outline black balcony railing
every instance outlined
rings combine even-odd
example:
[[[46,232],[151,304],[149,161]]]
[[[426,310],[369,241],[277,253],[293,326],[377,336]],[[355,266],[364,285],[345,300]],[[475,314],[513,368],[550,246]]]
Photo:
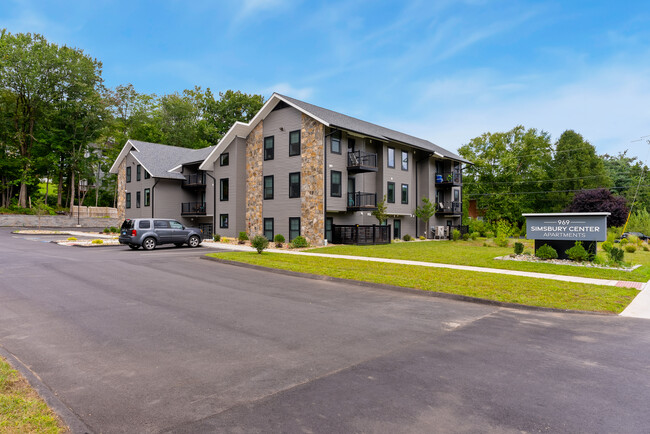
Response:
[[[377,171],[377,153],[366,153],[368,152],[357,150],[359,151],[354,151],[348,152],[348,172],[364,172]]]
[[[181,203],[181,215],[206,215],[206,202],[188,202],[186,203]]]
[[[332,225],[332,242],[335,244],[389,244],[391,241],[391,226],[365,225]]]
[[[183,187],[205,187],[206,183],[206,177],[205,173],[201,173],[197,174],[193,174],[185,175],[185,179],[183,182]]]
[[[459,185],[462,183],[462,179],[460,171],[453,171],[451,172],[437,172],[435,176],[435,185]]]
[[[348,195],[347,204],[347,208],[349,211],[368,210],[373,210],[377,209],[377,197],[376,193],[356,192],[349,192]]]
[[[461,201],[453,201],[451,202],[441,202],[437,204],[436,214],[462,214],[461,207]]]

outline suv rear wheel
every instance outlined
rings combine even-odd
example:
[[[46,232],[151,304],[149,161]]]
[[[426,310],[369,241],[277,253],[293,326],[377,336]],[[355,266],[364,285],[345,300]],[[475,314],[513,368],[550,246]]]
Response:
[[[152,250],[155,248],[157,243],[156,242],[155,238],[151,237],[147,237],[143,242],[142,245],[143,249],[148,250]]]
[[[198,236],[194,235],[193,235],[189,238],[188,243],[188,245],[191,247],[197,247],[200,243],[200,239]]]

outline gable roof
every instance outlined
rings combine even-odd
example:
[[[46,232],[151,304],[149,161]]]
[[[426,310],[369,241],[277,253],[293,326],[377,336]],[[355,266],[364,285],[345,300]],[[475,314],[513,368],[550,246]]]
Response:
[[[458,155],[436,145],[429,141],[358,119],[283,95],[274,93],[249,123],[235,122],[227,133],[214,148],[199,168],[207,171],[222,151],[237,137],[245,138],[259,122],[267,116],[281,101],[329,127],[353,132],[383,141],[390,141],[404,144],[430,152],[438,156],[469,164],[473,164]]]

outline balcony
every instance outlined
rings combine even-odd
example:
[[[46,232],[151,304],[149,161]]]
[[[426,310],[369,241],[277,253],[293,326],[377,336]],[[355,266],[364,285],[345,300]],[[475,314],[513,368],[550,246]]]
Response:
[[[462,183],[462,179],[460,171],[454,171],[450,172],[437,172],[435,175],[435,185],[440,187],[445,186],[460,186]]]
[[[206,215],[206,202],[188,202],[186,203],[181,203],[181,215]]]
[[[360,151],[354,151],[348,152],[348,158],[347,169],[349,173],[372,172],[377,172],[377,154],[373,153],[368,153],[358,150]]]
[[[437,203],[437,207],[436,212],[437,215],[462,215],[461,201],[453,201],[451,202],[443,202]]]
[[[348,193],[347,208],[348,211],[362,211],[366,210],[371,211],[377,209],[377,197],[376,193],[356,192]]]
[[[205,173],[200,173],[196,174],[185,175],[185,179],[182,184],[183,188],[198,189],[205,189],[206,183],[206,177]]]

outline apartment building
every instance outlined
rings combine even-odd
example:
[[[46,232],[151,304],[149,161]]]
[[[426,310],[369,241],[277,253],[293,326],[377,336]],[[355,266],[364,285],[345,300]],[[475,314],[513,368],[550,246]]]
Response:
[[[469,161],[428,141],[275,93],[249,123],[236,122],[216,146],[199,150],[191,150],[129,140],[110,171],[118,175],[119,207],[129,219],[143,215],[176,218],[187,224],[203,225],[205,233],[209,229],[224,236],[235,236],[242,231],[252,234],[263,234],[270,239],[280,233],[290,240],[301,234],[313,245],[321,245],[331,239],[334,225],[372,225],[378,223],[371,213],[385,196],[392,237],[434,235],[437,228],[460,225],[462,213],[462,166]],[[414,212],[425,196],[438,206],[428,225],[416,219]],[[151,177],[133,182],[133,172],[140,165]],[[134,206],[134,195],[140,195],[140,207]],[[152,196],[156,199],[155,209],[150,205]],[[146,193],[149,205],[143,206]]]

